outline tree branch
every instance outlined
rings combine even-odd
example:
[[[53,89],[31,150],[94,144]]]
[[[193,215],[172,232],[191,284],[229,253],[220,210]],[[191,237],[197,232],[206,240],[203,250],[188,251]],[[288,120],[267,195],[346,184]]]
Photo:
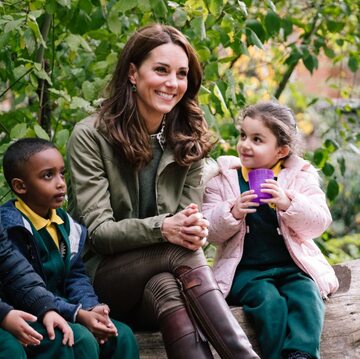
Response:
[[[39,104],[38,121],[41,126],[46,132],[50,134],[50,121],[51,111],[49,103],[48,85],[47,81],[43,79],[39,79],[39,82],[37,92],[39,99]],[[43,25],[41,29],[41,33],[44,41],[46,43],[51,25],[52,21],[52,16],[46,12]],[[38,50],[35,58],[36,62],[41,63],[45,71],[48,72],[50,68],[44,59],[44,46],[40,46]]]
[[[300,59],[300,58],[293,62],[295,63],[290,64],[281,81],[275,93],[274,98],[278,99],[284,90],[287,84],[289,79],[298,63]],[[319,18],[319,12],[317,12],[312,23],[310,30],[306,33],[304,34],[303,39],[301,42],[301,45],[307,44],[309,41],[311,37],[316,31],[318,27],[317,22]]]

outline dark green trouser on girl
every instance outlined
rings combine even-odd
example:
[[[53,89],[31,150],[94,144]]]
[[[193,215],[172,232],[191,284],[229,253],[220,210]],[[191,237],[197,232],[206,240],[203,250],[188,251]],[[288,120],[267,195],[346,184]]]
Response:
[[[301,351],[309,354],[316,358],[320,358],[320,341],[324,317],[324,305],[315,282],[294,265],[272,268],[263,270],[243,268],[237,270],[230,293],[227,299],[230,305],[242,305],[244,311],[254,324],[261,350],[263,359],[279,359],[288,351]]]
[[[16,338],[5,330],[0,329],[0,359],[24,359],[28,358],[45,359],[93,359],[103,358],[110,359],[135,359],[139,358],[139,352],[137,343],[134,335],[129,327],[122,323],[113,320],[114,325],[118,328],[118,336],[109,338],[107,342],[103,345],[99,345],[92,333],[83,326],[79,324],[69,323],[74,333],[75,342],[73,347],[64,346],[62,343],[62,333],[56,329],[56,338],[53,340],[49,340],[45,327],[39,323],[30,323],[30,325],[44,337],[39,346],[33,346],[23,347]]]

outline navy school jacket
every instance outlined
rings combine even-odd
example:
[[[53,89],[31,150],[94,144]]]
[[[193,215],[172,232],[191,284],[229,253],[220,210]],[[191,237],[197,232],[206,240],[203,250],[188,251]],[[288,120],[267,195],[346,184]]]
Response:
[[[71,255],[70,260],[70,270],[66,278],[64,278],[64,286],[61,297],[56,295],[55,300],[57,310],[67,321],[74,322],[75,320],[77,311],[81,308],[85,309],[89,309],[100,303],[90,282],[89,278],[85,272],[85,268],[82,261],[81,254],[86,238],[86,228],[75,222],[66,212],[67,218],[69,222],[69,230],[68,237],[70,244]],[[28,260],[35,270],[42,278],[46,286],[47,280],[40,258],[39,251],[36,244],[29,221],[24,218],[21,213],[15,206],[13,201],[9,201],[0,207],[0,219],[7,233],[8,237],[13,244]]]

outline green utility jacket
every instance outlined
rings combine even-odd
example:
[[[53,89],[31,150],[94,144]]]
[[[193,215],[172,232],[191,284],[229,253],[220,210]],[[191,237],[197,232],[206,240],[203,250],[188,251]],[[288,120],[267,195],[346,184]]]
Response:
[[[89,238],[84,259],[90,273],[93,277],[97,267],[103,257],[146,246],[164,241],[160,229],[164,218],[181,210],[191,203],[197,203],[200,209],[204,189],[202,178],[204,164],[203,160],[195,162],[189,166],[180,166],[175,161],[171,149],[165,148],[158,167],[155,184],[156,188],[157,208],[157,216],[139,219],[139,187],[138,172],[120,159],[104,132],[94,128],[95,114],[83,120],[76,125],[69,140],[68,147],[68,156],[71,188],[69,196],[69,209],[73,217],[87,227],[89,232]]]

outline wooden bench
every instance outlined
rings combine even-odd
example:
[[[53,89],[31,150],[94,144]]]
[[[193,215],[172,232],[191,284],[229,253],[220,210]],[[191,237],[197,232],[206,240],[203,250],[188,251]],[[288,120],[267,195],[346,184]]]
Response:
[[[340,283],[339,290],[326,301],[326,313],[321,345],[321,355],[323,359],[353,359],[360,358],[360,259],[333,266]],[[140,332],[136,334],[140,348],[140,355],[141,359],[159,359],[166,358],[166,353],[163,344],[160,332]],[[233,307],[232,311],[246,333],[256,352],[259,353],[259,349],[254,331],[247,321],[240,307]],[[219,359],[219,357],[214,351],[214,357]]]

